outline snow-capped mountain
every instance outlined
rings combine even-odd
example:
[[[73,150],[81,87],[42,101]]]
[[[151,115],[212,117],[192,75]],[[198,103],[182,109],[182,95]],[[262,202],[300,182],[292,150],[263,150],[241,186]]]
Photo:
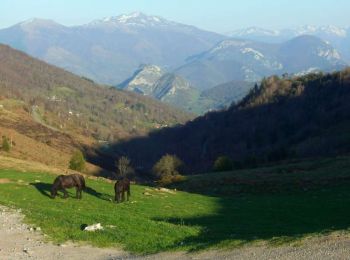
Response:
[[[318,37],[323,40],[328,42],[339,51],[347,62],[350,62],[350,28],[339,27],[331,25],[319,26],[306,25],[301,27],[283,29],[279,30],[272,30],[256,27],[251,27],[244,29],[233,31],[228,33],[228,35],[235,38],[252,40],[257,41],[271,43],[281,43],[296,37],[304,35],[310,35]]]
[[[75,73],[92,79],[100,83],[117,84],[123,81],[130,75],[142,64],[158,64],[167,69],[181,65],[188,56],[204,51],[211,47],[218,42],[226,38],[225,36],[199,29],[195,27],[170,21],[157,16],[146,15],[141,13],[132,13],[98,20],[79,26],[63,26],[52,21],[37,19],[33,19],[13,26],[9,28],[0,30],[0,43],[8,44],[42,60]]]
[[[288,32],[294,32],[294,36],[307,35],[314,35],[318,36],[323,35],[327,35],[339,37],[343,37],[343,38],[347,36],[347,33],[346,28],[339,27],[331,25],[323,26],[317,26],[305,25],[307,26],[298,27],[294,29],[290,30],[286,29],[287,30],[281,30],[281,34]]]
[[[330,71],[345,67],[346,63],[342,59],[340,53],[328,43],[314,36],[300,36],[279,44],[265,43],[249,40],[229,39],[221,42],[208,51],[192,57],[188,59],[187,63],[176,70],[176,72],[186,78],[195,86],[201,89],[205,89],[233,80],[238,81],[242,80],[249,81],[257,81],[266,76],[271,75],[281,75],[284,73],[298,73],[312,69],[317,70]]]
[[[59,24],[52,20],[48,19],[43,19],[34,18],[27,20],[16,25],[19,26],[21,28],[25,30],[31,30],[40,29],[47,28],[45,29],[60,28],[64,28],[64,26]]]
[[[167,20],[159,16],[149,16],[144,14],[140,12],[136,12],[129,14],[125,14],[117,16],[105,17],[105,18],[93,21],[84,26],[90,27],[107,26],[116,26],[114,27],[123,26],[134,26],[138,27],[159,26],[167,26],[178,25],[177,23],[170,21]]]
[[[261,40],[260,36],[264,38],[267,37],[271,37],[271,41],[290,39],[298,36],[305,35],[311,35],[318,36],[325,35],[344,38],[348,36],[348,33],[346,28],[339,27],[331,25],[323,26],[318,26],[306,25],[301,27],[290,28],[279,30],[274,30],[257,27],[250,27],[243,29],[237,30],[227,33],[231,37],[241,38],[255,40]]]

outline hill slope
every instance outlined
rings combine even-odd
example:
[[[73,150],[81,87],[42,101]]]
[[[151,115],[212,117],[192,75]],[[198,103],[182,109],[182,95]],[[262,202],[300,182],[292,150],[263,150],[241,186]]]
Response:
[[[334,155],[343,154],[349,152],[350,106],[348,101],[350,97],[350,69],[331,74],[313,74],[301,77],[284,78],[272,77],[262,81],[261,86],[254,88],[242,102],[223,111],[209,113],[190,122],[184,126],[167,129],[154,133],[147,137],[114,145],[115,154],[125,153],[141,166],[147,169],[165,153],[175,154],[185,161],[188,167],[193,170],[206,170],[212,167],[214,160],[221,155],[226,155],[237,161],[240,165],[253,166],[257,163],[282,160],[288,158],[301,158],[313,156]],[[142,152],[143,146],[153,150],[152,154]]]
[[[224,109],[230,106],[234,102],[238,102],[246,96],[250,90],[254,87],[254,83],[250,82],[242,81],[231,81],[226,83],[218,85],[212,88],[202,91],[201,96],[205,99],[212,100],[213,104],[211,108],[214,109]]]
[[[118,86],[118,88],[131,91],[152,97],[163,102],[193,113],[203,113],[206,109],[202,104],[202,100],[199,100],[200,95],[200,91],[195,88],[185,79],[175,74],[168,72],[156,65],[144,65],[139,68],[132,76]]]
[[[151,130],[167,125],[183,123],[190,118],[187,114],[152,99],[132,93],[121,91],[111,87],[97,85],[88,80],[74,75],[61,69],[54,67],[4,45],[0,45],[0,111],[2,115],[0,126],[9,130],[13,130],[38,142],[55,147],[62,152],[71,152],[74,148],[83,146],[92,147],[100,142],[113,141],[144,134]]]
[[[129,78],[118,86],[119,88],[131,91],[155,98],[159,100],[195,114],[202,114],[210,110],[221,108],[225,108],[244,97],[253,86],[253,83],[243,82],[231,82],[214,87],[202,92],[191,84],[184,78],[176,74],[167,72],[158,66],[154,65],[143,65]]]

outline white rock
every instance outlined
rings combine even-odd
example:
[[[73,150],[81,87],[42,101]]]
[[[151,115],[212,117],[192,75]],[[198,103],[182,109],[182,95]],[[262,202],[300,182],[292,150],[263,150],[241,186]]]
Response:
[[[103,230],[103,228],[101,224],[100,223],[96,223],[98,224],[95,224],[88,226],[84,228],[84,231],[88,231],[91,232],[99,230]]]

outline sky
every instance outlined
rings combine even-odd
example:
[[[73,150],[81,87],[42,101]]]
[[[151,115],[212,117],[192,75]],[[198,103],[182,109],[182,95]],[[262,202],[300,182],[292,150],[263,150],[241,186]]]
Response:
[[[334,25],[344,27],[350,27],[349,13],[350,7],[350,0],[0,0],[0,28],[8,27],[19,22],[33,18],[40,18],[51,19],[68,26],[84,24],[96,19],[139,11],[151,15],[157,15],[175,21],[196,26],[200,28],[223,33],[251,26],[256,26],[274,29],[278,29],[303,25]]]

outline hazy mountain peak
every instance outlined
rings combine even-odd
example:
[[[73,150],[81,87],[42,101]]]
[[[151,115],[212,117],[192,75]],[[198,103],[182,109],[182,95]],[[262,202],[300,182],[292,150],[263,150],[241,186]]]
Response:
[[[279,30],[273,30],[264,28],[254,27],[249,27],[233,31],[228,33],[228,35],[235,37],[252,39],[256,39],[258,37],[289,37],[290,38],[302,35],[331,35],[339,37],[347,37],[347,32],[346,28],[344,28],[332,25],[319,26],[311,25],[304,25],[292,28],[287,28]]]
[[[250,41],[241,40],[231,39],[227,39],[229,40],[224,40],[219,43],[215,46],[208,52],[213,53],[215,53],[222,50],[227,49],[231,47],[235,47],[234,48],[238,47],[242,47],[246,46],[249,42]]]
[[[93,26],[100,25],[121,26],[150,26],[165,25],[173,23],[161,17],[157,16],[146,15],[146,14],[139,12],[134,12],[129,14],[124,14],[117,16],[113,16],[102,18],[104,19],[94,21],[87,25]]]
[[[241,36],[251,35],[258,36],[276,36],[280,34],[281,33],[277,30],[272,30],[259,27],[255,27],[253,26],[247,28],[233,31],[228,33],[228,35]]]
[[[33,19],[29,19],[18,24],[22,29],[26,29],[41,28],[46,28],[61,27],[63,26],[59,24],[52,20],[48,19],[32,18]]]
[[[335,26],[330,25],[326,26],[322,26],[320,29],[325,32],[329,34],[333,34],[338,36],[341,37],[346,37],[347,35],[347,30],[344,28],[339,27]]]

